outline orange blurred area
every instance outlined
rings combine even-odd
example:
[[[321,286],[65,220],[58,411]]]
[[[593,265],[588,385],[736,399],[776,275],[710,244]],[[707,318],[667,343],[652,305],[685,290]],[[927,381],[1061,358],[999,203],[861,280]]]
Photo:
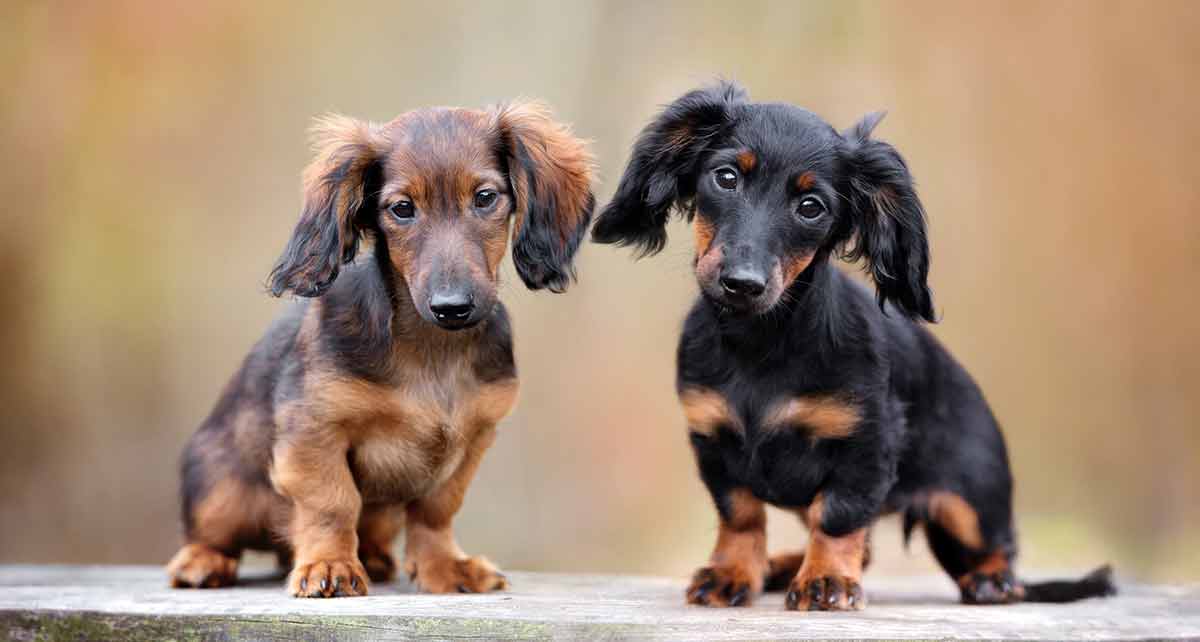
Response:
[[[264,293],[263,282],[299,212],[299,174],[308,157],[305,131],[313,116],[330,110],[381,121],[419,105],[483,105],[520,95],[545,99],[593,145],[602,165],[597,197],[607,202],[636,133],[663,102],[718,75],[739,80],[759,99],[799,103],[843,128],[871,110],[890,110],[877,133],[906,155],[931,218],[934,301],[944,321],[932,328],[979,380],[1006,430],[1017,481],[1017,513],[1026,568],[1080,568],[1111,560],[1126,577],[1200,580],[1200,441],[1200,307],[1194,294],[1200,270],[1200,123],[1200,2],[736,2],[380,2],[354,5],[277,3],[9,2],[0,7],[0,195],[0,271],[4,276],[0,337],[0,562],[164,562],[178,545],[177,459],[183,443],[281,304]],[[687,230],[675,223],[666,253],[640,262],[612,247],[589,245],[580,253],[580,282],[565,295],[527,292],[507,263],[502,294],[514,317],[523,395],[471,488],[457,525],[463,545],[510,568],[685,575],[708,556],[717,521],[693,465],[673,392],[674,347],[683,315],[695,292]],[[892,573],[937,571],[918,537],[907,554],[891,521],[875,537],[876,567]],[[805,537],[792,515],[771,513],[773,547],[797,547]]]

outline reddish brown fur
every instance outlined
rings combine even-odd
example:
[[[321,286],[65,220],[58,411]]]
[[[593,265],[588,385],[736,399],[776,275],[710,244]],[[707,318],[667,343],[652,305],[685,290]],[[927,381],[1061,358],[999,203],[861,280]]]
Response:
[[[811,172],[804,172],[796,177],[796,187],[798,191],[803,192],[812,189],[816,182],[816,176]]]
[[[737,154],[736,159],[739,168],[743,174],[751,173],[757,165],[758,159],[752,150],[742,150]]]

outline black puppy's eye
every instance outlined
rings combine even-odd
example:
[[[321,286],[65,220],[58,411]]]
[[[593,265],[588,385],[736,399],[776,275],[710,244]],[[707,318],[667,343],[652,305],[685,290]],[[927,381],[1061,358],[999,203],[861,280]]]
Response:
[[[798,215],[805,219],[813,220],[820,217],[826,210],[824,205],[818,198],[811,196],[807,196],[802,199],[797,209]]]
[[[415,217],[415,210],[412,202],[408,200],[400,200],[390,206],[388,210],[395,218],[402,220],[409,220]]]
[[[733,190],[737,188],[738,182],[738,176],[736,172],[729,168],[719,168],[714,173],[714,180],[718,187],[724,190]]]
[[[476,193],[474,197],[474,208],[481,210],[487,210],[493,207],[496,203],[498,199],[498,194],[495,190],[485,189]]]

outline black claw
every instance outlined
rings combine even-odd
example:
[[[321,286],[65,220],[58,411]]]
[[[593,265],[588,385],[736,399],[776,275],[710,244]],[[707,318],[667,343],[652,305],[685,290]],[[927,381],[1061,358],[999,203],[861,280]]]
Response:
[[[785,606],[790,610],[797,610],[800,597],[799,599],[799,593],[794,590],[789,590],[785,598]]]
[[[468,593],[470,592],[465,585],[461,584],[460,583],[457,587],[458,592],[461,593]]]
[[[808,587],[808,595],[810,599],[809,610],[818,610],[822,601],[824,591],[823,580],[818,579],[811,582]]]
[[[300,582],[300,587],[301,591],[306,591],[308,583],[308,582],[307,578],[302,578]]]
[[[327,590],[328,586],[328,580],[324,578],[320,580],[319,586],[321,591],[323,591]]]
[[[359,583],[357,577],[352,577],[351,580],[351,587],[356,590],[358,589]]]
[[[739,606],[746,600],[748,593],[749,586],[744,586],[733,594],[729,601],[729,606]]]

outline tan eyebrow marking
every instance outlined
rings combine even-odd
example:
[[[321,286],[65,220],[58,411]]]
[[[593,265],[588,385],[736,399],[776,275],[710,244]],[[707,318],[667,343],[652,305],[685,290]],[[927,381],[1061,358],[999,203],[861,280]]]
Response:
[[[757,165],[758,161],[757,157],[753,151],[747,149],[739,152],[736,157],[737,163],[742,173],[745,174],[753,171]]]
[[[806,171],[797,176],[795,183],[796,186],[799,191],[806,191],[812,188],[816,182],[816,177],[812,172]]]

